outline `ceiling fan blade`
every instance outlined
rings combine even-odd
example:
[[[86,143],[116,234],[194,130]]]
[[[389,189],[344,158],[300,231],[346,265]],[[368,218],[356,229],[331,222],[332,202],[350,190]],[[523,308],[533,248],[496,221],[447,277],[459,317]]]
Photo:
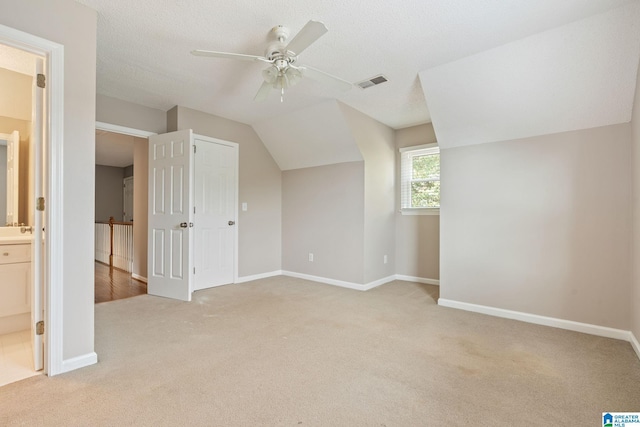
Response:
[[[287,45],[286,50],[293,52],[296,55],[298,55],[328,31],[327,27],[322,22],[310,20]]]
[[[259,61],[272,62],[261,56],[243,54],[223,52],[212,51],[202,50],[193,50],[190,54],[197,56],[214,57],[218,58],[233,59],[249,61]]]
[[[353,84],[349,82],[338,77],[332,75],[320,70],[307,66],[298,67],[303,71],[303,75],[319,82],[330,86],[342,91],[347,91],[352,88]]]
[[[273,87],[274,86],[266,81],[264,81],[256,94],[254,98],[254,101],[262,101],[266,100],[267,97]]]

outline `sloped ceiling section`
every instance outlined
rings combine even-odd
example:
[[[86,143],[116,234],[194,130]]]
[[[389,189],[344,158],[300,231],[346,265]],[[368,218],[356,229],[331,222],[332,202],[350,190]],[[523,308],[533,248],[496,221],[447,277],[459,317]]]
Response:
[[[281,170],[288,170],[319,166],[363,160],[363,159],[337,101],[331,100],[309,107],[258,122],[252,126],[263,142],[275,160]]]
[[[440,146],[444,148],[507,140],[621,123],[630,121],[640,50],[640,2],[634,2],[619,8],[550,30],[453,62],[422,71],[419,75]]]
[[[125,167],[133,164],[134,144],[135,138],[132,136],[105,131],[100,130],[96,130],[96,136],[95,140],[96,146],[96,156],[95,163],[99,165],[117,167]]]

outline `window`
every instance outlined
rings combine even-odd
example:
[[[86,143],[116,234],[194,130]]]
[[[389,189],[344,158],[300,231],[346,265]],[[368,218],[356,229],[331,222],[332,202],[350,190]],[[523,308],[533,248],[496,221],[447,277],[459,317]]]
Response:
[[[414,147],[401,148],[401,206],[403,214],[438,214],[440,205],[440,161],[439,148],[437,144],[428,144]]]

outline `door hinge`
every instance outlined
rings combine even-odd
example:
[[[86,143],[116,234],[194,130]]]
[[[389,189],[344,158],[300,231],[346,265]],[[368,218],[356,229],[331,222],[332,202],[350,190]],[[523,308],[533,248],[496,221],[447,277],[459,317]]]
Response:
[[[40,211],[44,211],[45,209],[45,198],[43,197],[38,197],[36,203],[36,210]]]
[[[194,144],[193,149],[195,155],[196,152],[196,147]]]
[[[45,88],[46,84],[46,79],[44,74],[37,74],[37,86],[41,88]]]
[[[194,276],[196,271],[196,270],[194,266],[193,271]]]
[[[44,321],[38,321],[36,324],[36,335],[43,335],[44,333]]]

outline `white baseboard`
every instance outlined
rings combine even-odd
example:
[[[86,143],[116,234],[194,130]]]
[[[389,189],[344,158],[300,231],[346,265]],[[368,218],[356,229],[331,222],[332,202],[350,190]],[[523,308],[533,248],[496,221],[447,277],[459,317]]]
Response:
[[[282,275],[292,277],[318,282],[350,289],[365,291],[395,280],[395,275],[384,278],[365,284],[361,284],[333,279],[288,271],[282,271]]]
[[[147,283],[147,278],[134,273],[132,273],[131,276],[135,279],[141,281],[145,283]]]
[[[376,280],[377,281],[370,282],[364,285],[364,290],[369,290],[382,285],[393,281],[397,279],[397,275],[392,275],[387,277]]]
[[[639,359],[640,359],[640,343],[633,333],[629,331],[629,341],[631,345]]]
[[[396,274],[395,277],[396,280],[408,281],[413,282],[434,285],[439,286],[440,284],[439,280],[435,279],[417,277],[413,276],[402,275]]]
[[[256,280],[272,277],[281,275],[283,274],[282,270],[278,270],[270,272],[257,274],[248,276],[244,276],[238,277],[235,283],[243,283]]]
[[[62,361],[62,370],[58,373],[64,373],[95,364],[96,364],[98,360],[95,352],[90,353]]]
[[[298,278],[332,285],[357,290],[366,291],[395,280],[400,280],[435,285],[439,286],[439,280],[435,279],[423,278],[412,276],[394,274],[365,284],[361,284],[323,277],[283,270],[278,270],[270,272],[238,277],[235,283],[239,284],[247,282],[276,276],[281,275]]]
[[[604,337],[630,341],[630,332],[628,331],[601,326],[590,324],[555,318],[526,313],[486,306],[473,304],[440,298],[437,304],[441,306],[458,309],[504,318],[510,319],[568,330]]]

